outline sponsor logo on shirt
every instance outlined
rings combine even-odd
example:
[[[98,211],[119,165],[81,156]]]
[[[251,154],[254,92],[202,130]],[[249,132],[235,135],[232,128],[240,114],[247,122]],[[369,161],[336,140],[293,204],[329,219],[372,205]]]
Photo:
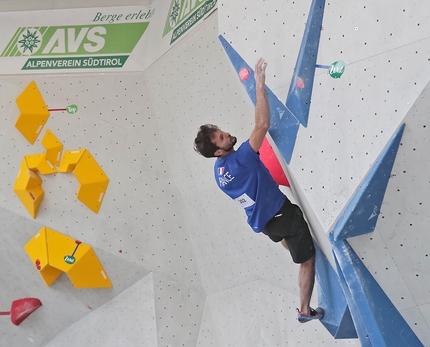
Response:
[[[231,182],[234,178],[229,172],[225,172],[224,174],[224,167],[220,168],[219,169],[219,178],[218,176],[220,186],[222,187],[226,185]]]

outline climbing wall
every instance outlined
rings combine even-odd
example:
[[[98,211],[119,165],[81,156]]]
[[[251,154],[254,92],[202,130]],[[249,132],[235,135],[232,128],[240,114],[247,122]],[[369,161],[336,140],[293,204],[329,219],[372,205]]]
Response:
[[[246,140],[252,128],[254,108],[217,36],[221,33],[251,66],[260,55],[268,59],[267,84],[281,101],[285,102],[311,2],[218,2],[218,9],[142,73],[16,76],[2,77],[0,84],[0,173],[1,278],[0,304],[6,311],[16,297],[38,297],[44,304],[18,327],[10,327],[6,317],[0,328],[1,346],[124,345],[166,346],[293,346],[309,343],[342,346],[360,346],[359,338],[335,340],[325,326],[317,322],[302,325],[296,321],[295,309],[298,305],[297,270],[286,250],[248,228],[243,211],[218,190],[213,179],[213,161],[202,158],[193,151],[192,144],[199,125],[213,122],[242,140]],[[428,297],[428,246],[426,228],[429,224],[427,188],[429,87],[429,24],[425,1],[394,2],[388,7],[363,1],[355,4],[326,4],[318,61],[325,65],[341,59],[347,64],[341,79],[331,79],[325,70],[317,70],[308,126],[300,126],[290,165],[283,164],[294,189],[283,188],[292,199],[302,205],[331,267],[335,266],[328,237],[338,217],[401,122],[406,123],[375,231],[348,240],[358,257],[424,345],[430,344]],[[75,198],[79,184],[71,172],[42,176],[45,194],[36,219],[32,218],[12,190],[23,156],[43,152],[40,138],[31,146],[14,126],[18,110],[15,99],[33,79],[50,108],[78,104],[77,114],[54,112],[45,125],[62,141],[65,149],[86,148],[111,180],[98,215]],[[110,289],[76,289],[64,273],[48,288],[43,282],[23,246],[44,226],[91,244],[113,285]],[[316,287],[311,305],[317,305],[319,291]],[[3,10],[18,9],[5,2]],[[59,2],[44,8],[61,7]]]
[[[323,241],[323,235],[336,230],[338,218],[345,218],[345,208],[348,201],[357,197],[358,188],[367,182],[369,169],[376,164],[376,159],[399,125],[404,122],[421,140],[421,146],[425,147],[426,137],[419,136],[425,126],[419,118],[411,119],[411,114],[419,114],[425,119],[428,113],[428,101],[424,101],[428,82],[428,50],[424,49],[429,30],[422,27],[428,16],[416,13],[416,4],[393,4],[389,11],[381,12],[381,8],[365,3],[333,7],[329,1],[326,5],[317,63],[327,65],[337,60],[344,60],[347,66],[344,75],[339,79],[331,79],[325,71],[316,72],[309,122],[300,128],[292,160],[286,170],[290,172],[290,181],[313,227],[316,240]],[[220,22],[220,32],[234,49],[247,61],[257,51],[247,43],[251,36],[259,40],[265,55],[277,55],[276,61],[288,58],[279,47],[279,33],[288,22],[283,16],[294,8],[297,14],[303,13],[303,18],[308,18],[306,10],[301,10],[303,3],[297,4],[293,2],[272,9],[262,3],[254,5],[225,4],[219,9],[226,14]],[[414,292],[400,284],[407,283],[403,276],[410,277],[411,270],[396,265],[394,248],[390,253],[389,247],[378,237],[379,223],[372,235],[350,239],[360,255],[375,256],[371,259],[361,258],[365,263],[378,268],[374,273],[363,275],[369,280],[375,275],[383,289],[382,295],[388,295],[409,322],[409,326],[421,337],[427,328],[425,321],[425,307],[418,308],[412,301],[405,305],[405,301]],[[283,66],[275,66],[276,70],[267,84],[278,96],[281,101],[286,99],[288,90],[278,76],[286,74],[290,77],[293,73],[285,71]],[[296,54],[303,34],[297,37],[296,31],[297,21],[284,37],[283,47],[292,47]],[[374,283],[369,288],[361,287],[359,291],[368,292],[366,299],[370,304],[377,302],[378,284]],[[371,253],[366,246],[360,254],[360,241],[371,238],[380,248]],[[392,25],[393,15],[397,23],[407,16],[410,20],[407,30]],[[263,21],[268,17],[278,24],[262,30],[255,23]],[[426,236],[419,227],[412,233],[425,244]],[[384,233],[392,234],[397,226],[389,221]],[[427,257],[427,250],[419,244],[414,244],[414,249],[421,249],[423,260]],[[327,283],[331,290],[340,290],[340,284],[335,281]],[[324,239],[324,249],[329,255],[327,261],[331,262],[330,248]],[[384,269],[379,267],[381,254],[386,254]],[[386,334],[393,335],[399,328],[393,324],[391,333],[385,330]],[[415,280],[421,275],[416,272],[414,281],[419,289],[422,285]],[[360,342],[382,345],[375,342],[360,338]],[[399,157],[406,141],[403,137],[399,152]],[[411,183],[403,182],[405,188],[397,190],[404,192]],[[417,33],[411,42],[407,33]],[[363,220],[356,228],[361,229],[367,221]],[[397,177],[397,173],[390,173],[391,181]],[[410,343],[421,345],[419,341],[409,339]],[[350,269],[345,276],[353,275],[354,270]],[[417,60],[417,65],[412,66],[410,60]],[[394,306],[390,302],[385,311]],[[342,271],[344,265],[340,264],[338,271]],[[383,206],[390,203],[385,199]],[[382,213],[380,218],[387,222]]]

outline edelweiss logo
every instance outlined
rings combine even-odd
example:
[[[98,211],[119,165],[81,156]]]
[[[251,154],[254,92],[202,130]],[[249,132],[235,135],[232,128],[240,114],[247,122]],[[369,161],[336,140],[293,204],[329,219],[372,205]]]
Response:
[[[170,15],[169,14],[170,26],[173,28],[177,23],[178,18],[181,7],[180,1],[178,0],[174,0],[174,2],[172,5],[172,9]]]
[[[28,31],[22,33],[19,38],[17,42],[17,47],[20,52],[24,55],[30,55],[34,53],[39,49],[41,41],[40,39],[42,35],[41,34],[37,29],[31,28],[26,30]]]

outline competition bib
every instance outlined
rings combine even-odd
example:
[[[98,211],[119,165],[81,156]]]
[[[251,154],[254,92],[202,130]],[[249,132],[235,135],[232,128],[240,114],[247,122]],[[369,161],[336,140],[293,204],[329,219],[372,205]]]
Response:
[[[245,193],[240,196],[234,199],[237,202],[244,208],[250,207],[251,206],[255,204],[255,201],[250,198],[246,193]]]

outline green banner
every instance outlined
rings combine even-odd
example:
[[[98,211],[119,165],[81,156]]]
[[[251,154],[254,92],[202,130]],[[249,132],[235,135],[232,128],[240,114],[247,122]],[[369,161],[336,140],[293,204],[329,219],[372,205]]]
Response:
[[[149,22],[139,22],[137,23],[93,24],[89,25],[57,26],[18,28],[1,55],[2,57],[33,56],[72,55],[95,54],[112,54],[131,53],[134,48],[148,27]]]

